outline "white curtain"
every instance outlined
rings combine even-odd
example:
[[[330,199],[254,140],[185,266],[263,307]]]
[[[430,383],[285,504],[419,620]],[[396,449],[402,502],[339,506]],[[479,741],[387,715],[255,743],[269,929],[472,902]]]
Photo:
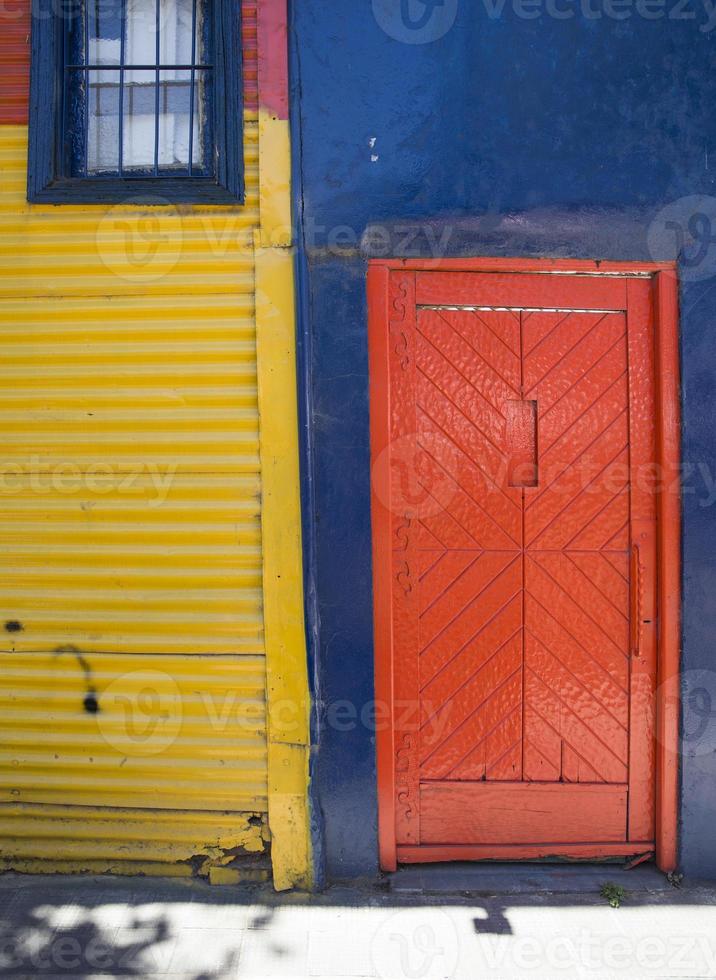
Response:
[[[192,64],[192,0],[127,0],[125,24],[105,18],[96,23],[90,18],[89,64],[119,65],[121,52],[120,30],[125,32],[124,65],[157,65],[156,3],[159,2],[159,63],[165,65]],[[153,168],[155,160],[157,71],[133,69],[123,72],[123,168]],[[170,67],[159,72],[158,165],[163,168],[186,167],[189,155],[190,101],[191,71]],[[120,78],[118,71],[90,71],[88,99],[89,121],[88,169],[92,172],[115,171],[118,165]],[[199,167],[202,161],[201,129],[202,125],[204,72],[195,72],[195,88],[192,151],[193,163]],[[197,42],[194,63],[201,61],[201,4],[197,2]]]

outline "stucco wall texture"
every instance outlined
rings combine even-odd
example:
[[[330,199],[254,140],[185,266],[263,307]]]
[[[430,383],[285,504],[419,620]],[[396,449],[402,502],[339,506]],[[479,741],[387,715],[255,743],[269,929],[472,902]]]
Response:
[[[715,600],[716,354],[716,186],[716,20],[708,5],[634,2],[531,3],[448,0],[444,4],[299,0],[293,4],[293,127],[297,214],[301,231],[301,366],[306,394],[304,405],[304,496],[305,552],[319,741],[313,773],[325,872],[331,878],[373,873],[378,868],[374,737],[360,712],[373,696],[368,374],[365,284],[367,258],[374,256],[500,255],[633,260],[670,259],[681,253],[681,310],[683,461],[683,638],[684,738],[681,748],[680,860],[684,871],[716,876],[713,817],[716,806],[716,718]],[[357,708],[355,722],[335,724],[336,705],[347,700]]]

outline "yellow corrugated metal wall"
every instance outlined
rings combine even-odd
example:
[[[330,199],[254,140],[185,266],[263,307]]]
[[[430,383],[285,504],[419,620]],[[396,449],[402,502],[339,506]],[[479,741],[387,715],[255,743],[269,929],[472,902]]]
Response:
[[[210,874],[229,864],[260,876],[268,841],[266,679],[262,601],[262,550],[256,358],[254,231],[258,226],[258,115],[252,107],[245,117],[246,204],[242,208],[29,206],[25,199],[27,131],[25,126],[0,125],[0,773],[0,867],[33,870],[51,868]],[[247,23],[244,34],[255,56],[255,24]],[[246,84],[255,86],[255,62],[247,57]]]

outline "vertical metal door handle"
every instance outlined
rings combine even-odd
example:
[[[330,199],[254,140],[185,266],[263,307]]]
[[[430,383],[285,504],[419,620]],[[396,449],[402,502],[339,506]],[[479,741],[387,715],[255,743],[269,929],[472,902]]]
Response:
[[[633,544],[631,554],[631,573],[630,577],[631,587],[631,650],[634,657],[640,657],[641,653],[642,609],[642,595],[641,566],[638,544]]]

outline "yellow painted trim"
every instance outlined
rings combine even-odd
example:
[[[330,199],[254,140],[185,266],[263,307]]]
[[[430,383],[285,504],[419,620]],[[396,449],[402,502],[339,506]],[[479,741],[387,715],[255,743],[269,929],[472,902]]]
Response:
[[[260,176],[259,197],[261,246],[266,247],[286,247],[292,245],[291,188],[291,162],[290,133],[288,121],[278,119],[262,107],[259,111],[259,130]]]
[[[310,735],[309,722],[310,703],[304,621],[296,364],[294,267],[290,221],[290,150],[288,122],[277,120],[262,112],[259,138],[260,228],[255,237],[257,364],[262,484],[263,587],[267,684],[268,752],[268,809],[274,886],[276,890],[312,887],[311,835],[308,796]]]

